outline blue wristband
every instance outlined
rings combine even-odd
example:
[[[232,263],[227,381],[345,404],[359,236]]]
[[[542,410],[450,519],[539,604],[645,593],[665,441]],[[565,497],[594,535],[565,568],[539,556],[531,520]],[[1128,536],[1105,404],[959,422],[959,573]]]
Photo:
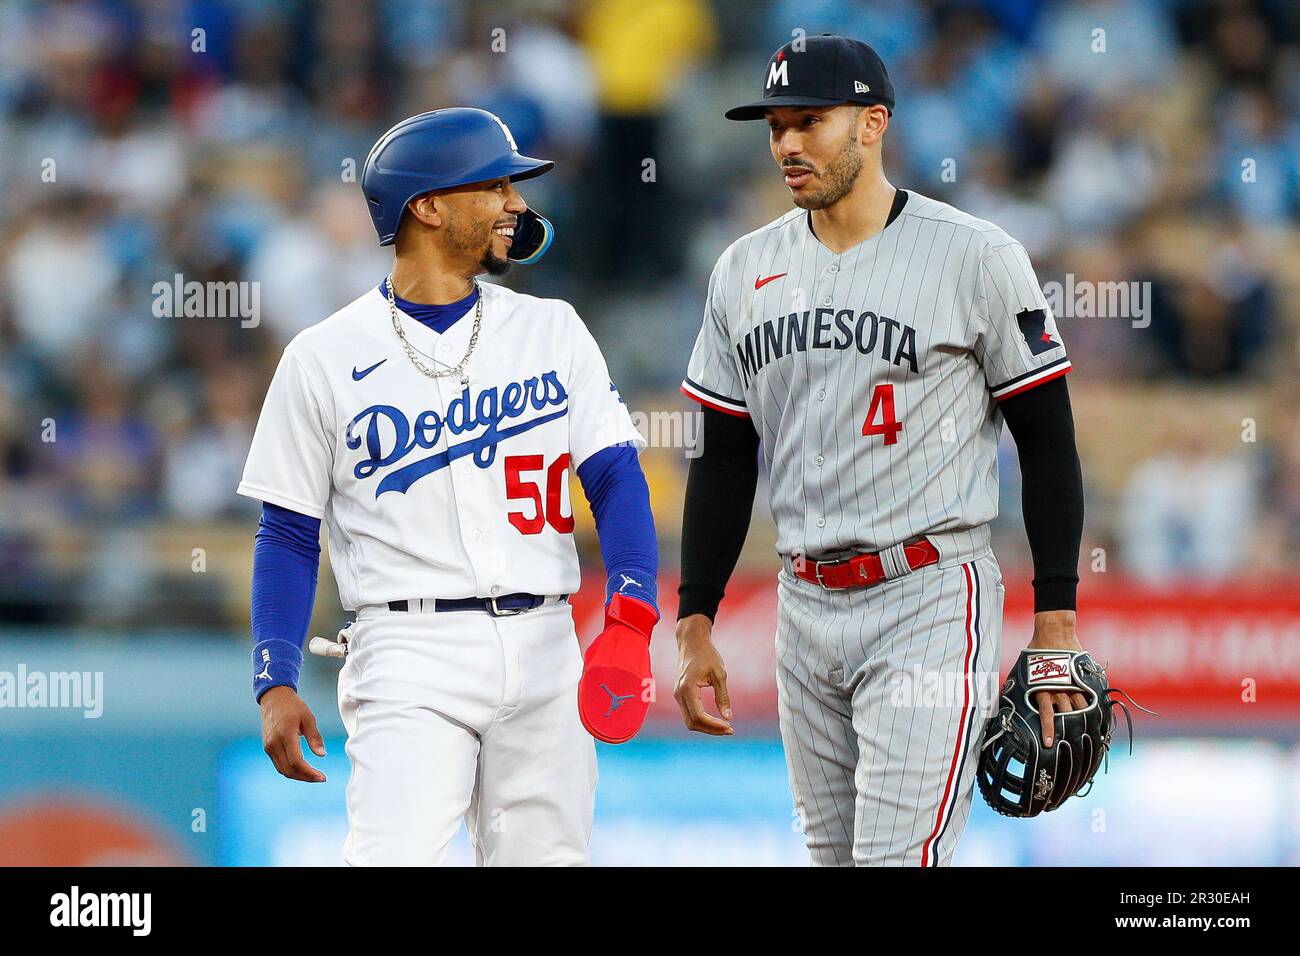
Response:
[[[610,570],[607,581],[605,599],[606,605],[617,594],[637,598],[658,610],[657,597],[657,583],[654,571],[633,567],[618,567]]]
[[[288,686],[296,691],[303,660],[302,652],[299,647],[287,641],[276,639],[268,639],[255,644],[252,655],[254,671],[253,684],[253,693],[258,702],[263,694],[275,686]]]

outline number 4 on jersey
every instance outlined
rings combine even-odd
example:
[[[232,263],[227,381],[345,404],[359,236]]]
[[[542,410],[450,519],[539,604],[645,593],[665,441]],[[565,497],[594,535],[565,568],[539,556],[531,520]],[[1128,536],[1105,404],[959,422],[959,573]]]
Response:
[[[863,436],[883,435],[885,445],[895,444],[898,440],[898,432],[902,430],[904,424],[895,418],[894,384],[882,384],[877,386],[873,392],[869,409],[861,431]]]

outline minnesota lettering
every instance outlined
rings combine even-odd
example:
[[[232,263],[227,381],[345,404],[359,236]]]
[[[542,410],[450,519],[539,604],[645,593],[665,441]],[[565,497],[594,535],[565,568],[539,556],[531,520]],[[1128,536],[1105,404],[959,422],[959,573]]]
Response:
[[[810,348],[843,350],[854,348],[863,355],[878,355],[880,359],[898,366],[905,364],[914,373],[918,371],[915,329],[894,319],[867,311],[856,313],[851,309],[819,308],[812,312],[793,313],[768,320],[752,328],[736,346],[738,361],[746,387],[756,374],[771,362]]]

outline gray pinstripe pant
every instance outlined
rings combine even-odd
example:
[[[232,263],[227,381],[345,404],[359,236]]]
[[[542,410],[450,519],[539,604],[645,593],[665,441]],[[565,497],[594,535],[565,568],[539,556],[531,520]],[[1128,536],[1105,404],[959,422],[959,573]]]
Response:
[[[1001,573],[992,553],[959,565],[928,567],[870,588],[829,593],[782,570],[778,580],[777,654],[780,726],[795,803],[814,865],[947,865],[969,816],[978,744],[984,721],[993,713],[998,691],[998,646],[1001,632],[1003,595]]]

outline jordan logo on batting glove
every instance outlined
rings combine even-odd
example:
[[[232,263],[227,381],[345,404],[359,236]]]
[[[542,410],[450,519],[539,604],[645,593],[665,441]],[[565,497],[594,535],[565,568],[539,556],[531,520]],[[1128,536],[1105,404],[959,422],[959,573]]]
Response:
[[[651,661],[649,649],[650,635],[660,615],[653,605],[640,599],[616,593],[607,604],[604,630],[591,644],[584,657],[584,667],[578,690],[579,713],[583,725],[594,738],[609,743],[622,743],[631,739],[643,725],[650,703],[652,683]]]

